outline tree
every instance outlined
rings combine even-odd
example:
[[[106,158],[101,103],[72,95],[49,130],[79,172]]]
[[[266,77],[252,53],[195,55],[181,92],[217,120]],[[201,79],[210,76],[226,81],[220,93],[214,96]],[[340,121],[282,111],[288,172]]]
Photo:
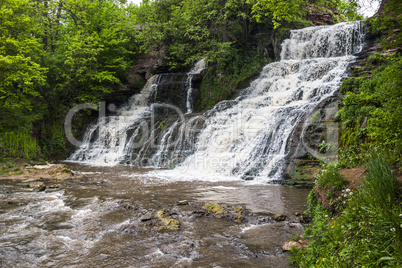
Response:
[[[36,18],[31,16],[34,11],[34,7],[29,0],[1,0],[0,3],[0,129],[24,127],[27,123],[33,119],[30,113],[34,109],[36,100],[41,97],[37,88],[45,84],[47,69],[40,66],[39,60],[42,55],[40,39],[42,31],[37,22]]]
[[[244,42],[250,34],[252,26],[250,22],[251,7],[241,0],[169,0],[163,1],[159,0],[154,2],[144,1],[139,8],[137,15],[138,23],[143,26],[142,36],[145,50],[165,50],[168,55],[170,65],[172,69],[178,69],[189,66],[201,58],[207,58],[209,62],[221,62],[231,54],[233,45]]]
[[[261,21],[262,16],[269,17],[274,25],[274,28],[278,28],[282,22],[290,22],[299,21],[301,17],[304,7],[302,6],[308,3],[304,0],[287,0],[289,1],[281,0],[247,0],[246,2],[252,5],[252,11],[257,21]]]
[[[51,49],[48,49],[44,64],[51,67],[49,73],[48,86],[42,89],[42,93],[50,104],[62,105],[60,108],[53,105],[52,109],[68,110],[73,104],[87,102],[96,103],[107,93],[111,92],[118,87],[126,80],[127,70],[133,63],[135,54],[138,49],[136,38],[136,33],[132,28],[132,24],[125,8],[117,1],[110,0],[104,1],[73,0],[55,1],[52,6],[57,7],[58,12],[55,19],[49,21],[51,29],[56,29],[53,33]]]

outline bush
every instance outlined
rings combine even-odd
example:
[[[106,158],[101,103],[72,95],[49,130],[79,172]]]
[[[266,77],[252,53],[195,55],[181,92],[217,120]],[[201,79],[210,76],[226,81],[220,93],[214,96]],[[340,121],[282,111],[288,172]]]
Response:
[[[339,111],[338,116],[342,121],[344,129],[341,140],[341,144],[345,149],[353,147],[362,152],[366,152],[371,150],[375,147],[381,147],[394,153],[390,157],[395,161],[401,156],[402,150],[402,107],[399,102],[402,98],[402,61],[402,56],[383,56],[376,54],[369,59],[369,61],[364,68],[373,74],[368,78],[352,78],[344,81],[341,88],[341,92],[346,94],[344,101],[343,108]]]
[[[326,187],[331,184],[333,185],[335,189],[341,189],[343,185],[347,183],[347,179],[346,181],[337,171],[336,167],[332,165],[327,165],[316,178],[318,186],[322,189]]]

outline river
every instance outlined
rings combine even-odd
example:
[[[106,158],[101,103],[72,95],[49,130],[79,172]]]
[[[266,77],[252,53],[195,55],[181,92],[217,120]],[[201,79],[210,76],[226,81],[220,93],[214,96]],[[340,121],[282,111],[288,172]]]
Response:
[[[280,247],[295,235],[303,232],[303,227],[294,213],[302,213],[306,208],[307,190],[286,188],[278,185],[255,185],[239,180],[220,182],[190,181],[177,181],[150,176],[150,170],[139,170],[128,166],[105,167],[96,167],[69,163],[69,167],[78,175],[84,175],[82,179],[59,181],[44,180],[46,185],[59,184],[57,188],[39,192],[15,180],[0,180],[0,263],[2,267],[288,267],[287,256]],[[242,222],[236,222],[228,217],[217,218],[201,207],[208,202],[216,202],[228,209],[241,205],[246,209]],[[180,222],[180,230],[160,230],[154,225],[155,212],[163,209],[173,218]],[[276,222],[272,218],[277,212],[288,216],[286,221]],[[178,206],[179,201],[187,200]]]

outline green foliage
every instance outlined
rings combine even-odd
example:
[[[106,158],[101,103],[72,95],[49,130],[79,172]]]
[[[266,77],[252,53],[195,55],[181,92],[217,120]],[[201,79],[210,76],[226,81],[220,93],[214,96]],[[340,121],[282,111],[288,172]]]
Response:
[[[369,21],[372,25],[371,30],[376,32],[380,32],[387,37],[382,40],[382,46],[386,48],[396,48],[402,46],[402,31],[392,31],[399,29],[402,25],[402,15],[401,17],[402,10],[402,6],[399,0],[387,0],[389,1],[384,1],[385,5],[384,6],[384,10],[379,14]]]
[[[125,79],[127,70],[133,62],[133,53],[137,48],[134,31],[130,31],[130,21],[126,19],[127,12],[114,1],[67,1],[59,7],[69,15],[64,19],[65,26],[60,28],[57,38],[54,42],[53,49],[49,49],[45,64],[49,64],[52,68],[49,75],[52,79],[48,81],[48,86],[43,93],[46,97],[51,99],[51,103],[63,104],[68,107],[73,103],[96,103],[106,94],[120,86]],[[54,21],[55,26],[61,22]],[[57,110],[57,106],[51,107]]]
[[[273,24],[275,29],[279,27],[282,22],[299,22],[302,16],[305,11],[304,7],[308,1],[302,0],[293,0],[289,1],[277,0],[247,0],[246,2],[252,5],[252,12],[255,19],[260,22],[263,16],[270,18]]]
[[[46,77],[46,68],[41,67],[38,61],[42,55],[39,37],[41,33],[41,29],[37,23],[36,18],[29,15],[35,10],[32,2],[27,0],[18,1],[12,0],[4,0],[0,2],[0,108],[0,131],[3,131],[18,127],[18,122],[14,119],[19,118],[21,123],[31,123],[35,118],[29,114],[36,106],[34,102],[41,98],[37,88],[44,85]]]
[[[220,62],[230,56],[232,52],[232,45],[236,42],[242,42],[249,36],[252,25],[250,21],[250,7],[243,2],[245,1],[233,0],[220,1],[218,0],[192,0],[188,1],[180,0],[154,1],[145,1],[138,10],[137,19],[142,26],[141,38],[143,42],[143,50],[154,50],[158,51],[162,49],[166,52],[169,63],[170,69],[180,69],[191,66],[195,62],[201,58],[205,58],[211,63],[215,63]]]
[[[317,175],[316,181],[319,187],[323,189],[330,185],[334,186],[335,189],[341,189],[343,185],[345,185],[347,182],[337,171],[336,167],[332,165],[328,165],[322,169],[321,173]]]
[[[393,159],[397,159],[400,156],[402,147],[402,108],[399,101],[402,97],[402,76],[400,75],[402,70],[402,57],[398,56],[388,57],[381,56],[377,54],[371,57],[366,68],[371,70],[372,74],[371,78],[352,78],[344,81],[341,88],[341,92],[346,94],[344,101],[344,107],[339,111],[338,116],[343,121],[344,130],[341,141],[343,146],[348,147],[355,146],[355,151],[369,149],[375,147],[384,147],[394,152]]]
[[[325,153],[330,150],[333,150],[334,148],[334,146],[328,143],[324,140],[319,144],[318,148],[319,146],[319,152],[324,153]],[[312,120],[314,121],[314,117]]]
[[[107,94],[121,86],[127,79],[127,69],[132,66],[139,48],[136,32],[133,28],[134,18],[130,10],[114,0],[97,1],[83,0],[41,0],[37,1],[1,0],[0,8],[0,131],[6,133],[2,139],[10,139],[15,142],[11,145],[2,144],[3,154],[33,157],[38,155],[36,140],[32,138],[28,141],[28,134],[44,123],[43,118],[46,118],[44,129],[48,129],[61,124],[70,108],[80,103],[97,103]],[[42,131],[40,142],[44,154],[65,151],[64,134],[59,126],[57,132],[48,130]]]
[[[10,169],[15,167],[15,165],[9,162],[6,163],[6,168]]]
[[[368,170],[368,175],[363,187],[350,195],[346,207],[338,214],[334,215],[325,210],[316,197],[313,189],[308,198],[309,211],[314,216],[313,225],[305,230],[305,236],[310,242],[307,249],[294,250],[293,263],[303,267],[400,267],[402,263],[402,219],[399,187],[392,173],[392,169],[388,166],[383,158],[374,156],[367,166]]]
[[[353,21],[362,20],[364,19],[362,15],[358,14],[358,9],[359,5],[358,5],[357,1],[351,1],[345,0],[347,1],[337,0],[336,3],[338,11],[341,13],[341,18],[345,21]]]
[[[14,157],[19,157],[27,159],[33,159],[39,156],[41,150],[36,140],[32,138],[30,132],[6,132],[0,134],[0,151],[3,156],[11,157],[16,158]]]
[[[268,59],[264,58],[259,52],[250,52],[239,50],[232,50],[232,54],[225,59],[220,64],[216,64],[209,67],[204,77],[197,100],[196,107],[198,111],[210,109],[218,102],[232,98],[235,93],[239,90],[246,88],[251,79],[259,73],[264,65],[267,63]]]
[[[64,127],[62,123],[60,122],[55,122],[52,124],[44,124],[43,122],[41,129],[41,137],[40,144],[43,152],[48,156],[49,156],[66,152],[66,145],[64,133]]]

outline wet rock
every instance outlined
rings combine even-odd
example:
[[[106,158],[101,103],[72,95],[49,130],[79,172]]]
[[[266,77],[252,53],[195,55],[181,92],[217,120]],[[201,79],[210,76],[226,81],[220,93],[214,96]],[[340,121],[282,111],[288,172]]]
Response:
[[[176,220],[169,216],[168,212],[164,209],[162,210],[157,211],[155,216],[161,221],[163,225],[158,227],[159,230],[163,230],[165,229],[172,230],[176,230],[180,229],[180,222],[177,220]]]
[[[235,212],[237,212],[237,213],[234,219],[236,223],[237,222],[241,222],[245,220],[245,215],[244,217],[243,213],[245,210],[245,208],[241,206],[238,206],[234,208]]]
[[[312,188],[314,185],[314,179],[315,177],[321,169],[318,161],[311,160],[305,159],[294,159],[289,165],[286,170],[284,176],[284,180],[280,182],[282,185],[287,186],[294,188]]]
[[[307,223],[311,222],[311,218],[308,217],[304,215],[303,215],[299,217],[301,223]]]
[[[212,237],[223,240],[226,240],[226,237],[220,234],[216,233],[217,234],[212,235]]]
[[[203,207],[204,210],[205,208],[208,212],[208,213],[212,214],[217,218],[222,218],[224,216],[225,210],[225,209],[218,204],[216,203],[206,203]]]
[[[204,211],[192,211],[190,216],[189,217],[190,220],[193,220],[197,218],[201,218],[207,216],[207,213]]]
[[[139,219],[141,220],[139,221],[143,222],[147,222],[152,220],[152,218],[148,216],[145,216]]]
[[[238,223],[243,222],[256,222],[258,216],[248,212],[243,206],[235,206],[223,204],[220,204],[212,202],[204,203],[191,203],[192,206],[203,209],[203,211],[193,211],[192,213],[195,217],[210,216],[214,216],[215,218],[224,219]]]
[[[289,242],[283,245],[282,247],[283,251],[290,251],[292,247],[293,248],[299,249],[303,247],[302,246],[299,242],[292,241],[290,242]]]
[[[65,178],[64,177],[63,175],[73,176],[74,175],[72,171],[69,169],[67,165],[58,165],[56,169],[49,172],[49,174],[55,176],[56,178],[61,177]]]
[[[8,177],[11,179],[21,180],[22,183],[28,183],[52,179],[61,180],[65,180],[73,178],[73,174],[71,170],[66,165],[62,164],[49,164],[47,165],[40,165],[32,166],[20,165],[18,168],[19,171]],[[31,183],[31,187],[34,187]]]
[[[45,186],[47,185],[42,184],[35,187],[35,189],[36,191],[41,192],[45,191],[47,187]]]
[[[180,206],[184,206],[189,204],[190,203],[186,200],[184,200],[177,202],[177,205]]]
[[[130,203],[128,202],[123,204],[123,208],[127,210],[138,210],[139,208],[140,207],[136,204],[134,203]]]
[[[287,217],[286,215],[281,214],[277,214],[274,216],[274,220],[277,221],[285,221]]]
[[[50,185],[49,188],[50,189],[56,189],[60,188],[60,185],[56,184],[52,184],[54,185]]]

